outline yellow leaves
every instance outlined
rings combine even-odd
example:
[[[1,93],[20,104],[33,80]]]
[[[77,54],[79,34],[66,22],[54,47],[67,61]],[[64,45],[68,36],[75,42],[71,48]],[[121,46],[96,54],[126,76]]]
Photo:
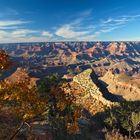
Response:
[[[6,94],[3,99],[5,100],[9,99],[9,96]]]
[[[57,108],[58,108],[62,111],[65,109],[66,105],[66,103],[62,100],[60,100],[57,104]]]
[[[0,81],[0,90],[3,90],[6,86],[6,84],[2,81]]]
[[[71,134],[78,134],[80,131],[79,126],[77,122],[72,122],[74,123],[69,123],[67,126],[68,133]]]
[[[29,112],[25,114],[24,113],[23,119],[29,119],[33,117],[35,115],[33,113]]]
[[[22,117],[25,119],[29,118],[29,116],[30,115],[26,114]]]
[[[0,91],[2,89],[2,85],[0,83]]]
[[[19,81],[14,83],[2,82],[0,84],[1,87],[0,92],[0,106],[2,107],[6,106],[9,110],[13,110],[17,116],[23,117],[25,119],[33,117],[36,114],[40,113],[45,110],[46,105],[45,98],[43,101],[40,97],[36,87],[29,87],[27,83],[28,82]],[[9,103],[8,101],[13,101]],[[11,105],[12,102],[12,107]],[[24,116],[22,115],[25,114]]]
[[[17,95],[13,93],[13,94],[10,95],[6,94],[4,95],[3,100],[4,100],[13,101],[11,100],[15,101],[13,100],[17,101],[20,100],[20,97]]]

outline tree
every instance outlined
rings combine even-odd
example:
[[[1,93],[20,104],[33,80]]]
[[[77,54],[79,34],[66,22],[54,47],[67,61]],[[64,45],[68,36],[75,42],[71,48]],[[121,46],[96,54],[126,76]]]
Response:
[[[10,67],[12,62],[10,61],[9,57],[4,50],[0,49],[0,71],[7,69]]]
[[[57,75],[51,75],[53,76],[48,76],[42,81],[40,82],[43,82],[39,84],[39,90],[41,91],[41,95],[46,96],[48,100],[48,114],[47,114],[49,125],[51,126],[53,133],[54,139],[60,140],[63,139],[63,140],[66,139],[68,140],[68,137],[70,140],[70,136],[75,137],[73,136],[77,134],[81,131],[80,130],[78,123],[78,119],[80,118],[81,114],[81,107],[76,104],[76,99],[74,95],[74,89],[73,91],[71,85],[64,80],[61,80],[59,76]]]
[[[140,129],[139,125],[140,119],[140,102],[136,101],[138,102],[121,102],[119,106],[115,107],[112,107],[114,108],[108,110],[107,112],[106,110],[106,115],[107,115],[105,119],[105,123],[113,129],[119,129],[124,131],[124,130],[129,133],[129,139],[133,134],[136,138],[136,133],[140,133]]]
[[[78,119],[79,118],[81,114],[79,113],[81,112],[80,107],[75,104],[75,99],[73,95],[72,96],[71,91],[67,92],[63,91],[68,88],[69,84],[63,84],[49,87],[43,87],[46,94],[40,95],[38,88],[34,86],[30,86],[30,78],[31,77],[27,78],[23,81],[18,81],[13,83],[5,81],[5,80],[0,81],[0,109],[1,113],[2,111],[10,113],[11,112],[16,116],[17,120],[19,120],[17,124],[15,125],[19,125],[19,126],[12,135],[10,139],[10,140],[14,139],[16,135],[17,135],[24,125],[25,124],[31,125],[29,124],[39,118],[43,119],[47,119],[46,118],[44,114],[47,114],[48,121],[51,126],[53,134],[54,134],[55,138],[58,138],[58,135],[62,134],[64,131],[62,130],[68,130],[64,132],[67,133],[74,135],[72,134],[76,134],[79,132]],[[10,62],[9,56],[4,52],[6,51],[1,50],[0,53],[0,70],[4,70],[9,68],[12,64],[11,60]],[[50,79],[53,80],[54,78]]]
[[[137,135],[138,133],[140,137],[140,111],[137,112],[132,112],[131,116],[133,127],[134,135],[137,139]]]
[[[19,121],[19,128],[17,128],[11,137],[12,140],[20,130],[25,123],[29,123],[33,121],[34,118],[40,117],[43,112],[47,110],[46,109],[47,100],[45,97],[41,98],[39,94],[38,89],[35,87],[31,87],[30,84],[30,77],[23,81],[18,81],[13,83],[5,81],[5,80],[0,81],[0,111],[3,112],[8,112],[10,115],[10,112],[16,116]],[[4,50],[0,50],[0,68],[1,72],[2,72],[7,69],[9,69],[12,64],[9,57]]]

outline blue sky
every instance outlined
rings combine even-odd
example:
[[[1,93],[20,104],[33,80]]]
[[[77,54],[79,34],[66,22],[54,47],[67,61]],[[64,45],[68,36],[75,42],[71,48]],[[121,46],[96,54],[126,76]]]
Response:
[[[0,43],[15,42],[50,41],[108,41],[125,40],[129,40],[140,41],[140,0],[0,0]]]

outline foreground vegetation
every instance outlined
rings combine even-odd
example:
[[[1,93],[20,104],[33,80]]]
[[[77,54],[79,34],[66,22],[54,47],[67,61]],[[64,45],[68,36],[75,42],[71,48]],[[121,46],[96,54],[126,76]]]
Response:
[[[130,139],[137,138],[135,139],[139,138],[140,134],[140,102],[138,101],[132,102],[122,101],[124,102],[120,102],[117,106],[115,106],[109,109],[106,109],[104,112],[96,114],[97,115],[93,116],[93,120],[99,123],[106,128],[106,138],[113,137],[114,137],[115,140],[115,136],[117,140],[119,140],[119,137],[123,139],[124,137]]]
[[[73,96],[68,93],[69,94],[64,94],[64,89],[67,84],[62,84],[58,85],[54,82],[54,84],[51,88],[46,85],[42,84],[37,87],[28,85],[30,84],[30,78],[29,78],[24,81],[20,81],[12,83],[8,82],[4,80],[0,81],[0,108],[1,114],[0,112],[1,117],[0,119],[2,123],[1,122],[0,131],[0,139],[10,139],[10,140],[14,139],[25,126],[30,128],[32,123],[36,121],[40,121],[44,120],[48,123],[48,127],[52,130],[50,130],[52,133],[52,137],[54,137],[54,139],[59,139],[59,138],[58,132],[64,133],[63,136],[72,135],[79,133],[78,119],[81,115],[81,111],[80,107],[75,104],[75,100]],[[0,68],[1,74],[2,74],[4,70],[9,69],[12,64],[8,55],[2,50],[0,50],[0,62],[3,62],[0,64]],[[51,81],[55,81],[51,76],[49,80],[49,85]],[[9,121],[9,123],[6,122]],[[6,116],[5,118],[3,117]]]

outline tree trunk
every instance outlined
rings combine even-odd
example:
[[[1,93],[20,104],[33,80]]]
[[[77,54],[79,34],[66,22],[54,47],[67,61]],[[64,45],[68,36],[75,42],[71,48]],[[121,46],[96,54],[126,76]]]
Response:
[[[23,121],[15,132],[11,137],[9,140],[13,140],[15,137],[17,135],[24,125],[25,122]]]

